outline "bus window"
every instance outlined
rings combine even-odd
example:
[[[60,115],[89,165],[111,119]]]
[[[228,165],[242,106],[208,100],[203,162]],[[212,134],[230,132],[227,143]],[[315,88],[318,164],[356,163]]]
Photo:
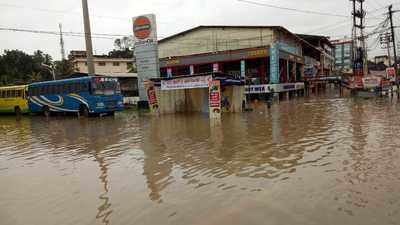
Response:
[[[15,97],[19,98],[22,97],[22,90],[16,90]]]

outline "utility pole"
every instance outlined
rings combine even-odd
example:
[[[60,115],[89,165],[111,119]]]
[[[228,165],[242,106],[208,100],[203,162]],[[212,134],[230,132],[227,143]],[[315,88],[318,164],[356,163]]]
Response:
[[[87,0],[82,0],[83,15],[84,23],[85,36],[86,44],[87,61],[88,69],[88,74],[91,75],[95,75],[95,71],[93,59],[93,52],[91,35],[90,20],[89,16],[88,5]]]
[[[60,34],[60,39],[61,55],[61,59],[63,60],[67,59],[65,57],[65,49],[62,30],[62,25],[60,22],[59,26]]]
[[[393,15],[394,11],[392,10],[393,6],[391,4],[388,9],[389,9],[389,15],[391,31],[393,45],[394,61],[395,75],[396,79],[396,83],[398,83],[398,70],[397,57],[396,42],[394,29],[393,20]]]
[[[353,11],[352,15],[353,17],[353,28],[352,32],[353,48],[353,61],[354,59],[353,74],[355,76],[365,76],[368,72],[368,64],[366,44],[366,37],[364,34],[365,25],[364,27],[365,20],[365,16],[364,5],[365,0],[350,0],[353,4]]]

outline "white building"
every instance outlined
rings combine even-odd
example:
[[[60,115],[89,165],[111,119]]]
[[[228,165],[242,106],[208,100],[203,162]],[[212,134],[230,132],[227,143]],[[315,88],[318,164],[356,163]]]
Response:
[[[124,74],[129,73],[133,65],[133,58],[112,58],[106,55],[94,55],[94,62],[95,72],[98,74],[116,74],[120,73]],[[69,57],[74,66],[76,72],[84,73],[88,72],[87,60],[85,51],[71,51]]]

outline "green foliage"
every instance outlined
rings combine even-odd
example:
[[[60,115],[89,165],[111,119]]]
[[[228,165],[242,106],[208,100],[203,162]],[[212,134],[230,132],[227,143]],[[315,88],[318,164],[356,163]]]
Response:
[[[73,64],[68,60],[64,60],[66,59],[60,61],[56,61],[54,64],[55,66],[55,70],[57,79],[63,79],[67,78],[72,74],[75,72],[74,69]]]
[[[6,50],[0,57],[0,86],[23,84],[27,84],[33,82],[52,80],[52,74],[50,70],[41,65],[44,64],[55,67],[56,75],[58,79],[64,78],[73,73],[73,66],[70,62],[66,60],[53,62],[52,57],[48,54],[46,54],[39,50],[35,51],[33,55],[29,55],[19,50]]]
[[[107,54],[111,57],[116,58],[132,58],[134,57],[133,52],[134,45],[133,38],[131,37],[122,37],[124,38],[117,39],[114,41],[114,45],[115,49]]]

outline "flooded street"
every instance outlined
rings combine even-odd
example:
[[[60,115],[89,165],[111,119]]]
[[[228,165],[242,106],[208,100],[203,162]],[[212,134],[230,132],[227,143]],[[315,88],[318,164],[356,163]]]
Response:
[[[79,119],[73,117],[65,118],[24,117],[18,121],[13,117],[0,117],[0,225],[43,225],[98,224],[121,225],[129,224],[142,225],[170,224],[177,225],[196,225],[305,224],[344,224],[349,225],[364,224],[400,224],[400,105],[385,98],[374,100],[343,98],[331,95],[317,97],[301,98],[274,104],[271,109],[262,109],[249,113],[224,115],[221,124],[211,124],[206,115],[198,114],[164,116],[157,118],[132,112],[118,113],[115,117]]]

